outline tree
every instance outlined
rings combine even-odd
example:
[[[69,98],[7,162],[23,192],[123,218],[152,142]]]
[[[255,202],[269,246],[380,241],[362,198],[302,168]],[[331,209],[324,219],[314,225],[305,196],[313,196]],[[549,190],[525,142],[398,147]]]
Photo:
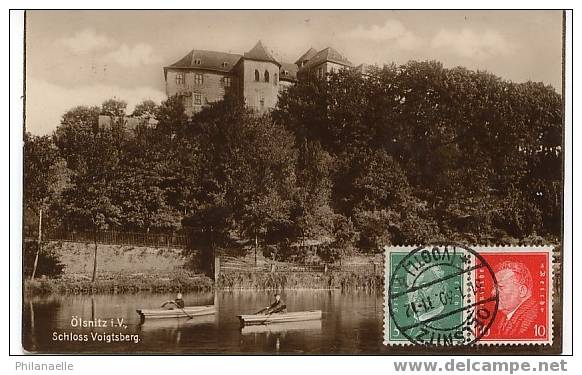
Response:
[[[27,207],[38,214],[38,238],[35,257],[31,274],[31,279],[35,277],[38,261],[42,248],[42,224],[43,214],[51,204],[58,200],[61,193],[68,185],[69,173],[66,167],[63,159],[59,156],[58,151],[49,136],[33,136],[29,133],[25,133],[24,138],[24,161],[23,165],[24,185],[24,204],[25,208],[24,213],[28,212]]]
[[[109,116],[114,117],[124,117],[126,114],[127,102],[115,99],[108,99],[102,103],[101,110],[101,115]]]
[[[156,111],[156,118],[158,122],[157,127],[161,134],[168,136],[182,134],[186,129],[188,122],[188,118],[185,112],[182,96],[174,95],[163,101]]]
[[[147,99],[143,101],[135,106],[133,113],[132,111],[132,116],[137,117],[142,117],[152,119],[156,117],[158,109],[158,105],[152,100]]]
[[[72,171],[72,186],[62,192],[63,199],[60,207],[61,215],[65,218],[67,227],[92,230],[94,234],[94,257],[93,282],[96,278],[97,266],[97,232],[119,224],[120,209],[111,199],[111,187],[118,175],[120,149],[122,142],[114,129],[100,128],[98,124],[98,108],[77,107],[64,114],[60,125],[56,130],[53,136],[54,141]],[[109,101],[113,108],[120,107]]]
[[[292,135],[281,126],[274,123],[266,116],[258,117],[253,113],[233,103],[223,103],[219,105],[229,110],[223,112],[215,111],[216,117],[205,114],[195,119],[199,134],[201,154],[201,187],[207,187],[209,191],[200,191],[200,202],[212,204],[217,202],[217,197],[221,197],[241,232],[253,236],[255,244],[255,255],[258,248],[259,234],[265,233],[269,227],[288,220],[295,181],[294,166],[296,158]]]
[[[331,208],[331,197],[333,165],[334,160],[328,152],[324,151],[319,142],[303,139],[300,144],[296,166],[296,186],[292,211],[292,221],[303,239],[321,236],[330,236],[333,229],[333,218],[334,214]]]
[[[319,256],[326,262],[332,262],[341,261],[344,256],[352,254],[354,250],[354,245],[357,238],[357,234],[353,222],[348,218],[342,215],[337,214],[333,216],[333,230],[332,232],[333,242],[325,245],[318,251]]]

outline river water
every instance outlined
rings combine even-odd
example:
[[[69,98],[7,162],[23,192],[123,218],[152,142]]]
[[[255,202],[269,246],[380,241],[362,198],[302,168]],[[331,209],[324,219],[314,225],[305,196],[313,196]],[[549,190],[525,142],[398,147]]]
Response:
[[[136,309],[157,308],[163,301],[172,299],[175,295],[146,293],[110,295],[55,295],[25,298],[23,312],[23,346],[26,351],[45,353],[165,353],[188,354],[218,353],[231,354],[246,353],[250,354],[273,353],[298,354],[374,354],[387,352],[382,343],[383,298],[381,293],[304,290],[300,291],[283,291],[282,296],[290,311],[323,310],[323,319],[319,321],[289,323],[241,328],[237,315],[253,313],[270,303],[273,293],[266,291],[220,291],[216,293],[190,293],[183,296],[187,306],[216,304],[217,315],[190,319],[163,319],[141,323]],[[80,320],[89,325],[96,321],[102,327],[79,327]],[[118,341],[122,334],[125,341]]]

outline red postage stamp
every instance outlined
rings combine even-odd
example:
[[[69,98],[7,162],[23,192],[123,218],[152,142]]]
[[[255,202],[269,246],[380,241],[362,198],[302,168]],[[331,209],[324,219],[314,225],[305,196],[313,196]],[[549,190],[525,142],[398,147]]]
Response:
[[[511,247],[503,248],[484,247],[477,250],[494,271],[497,287],[490,285],[489,278],[484,277],[482,291],[477,298],[486,299],[496,295],[498,299],[498,312],[492,325],[479,341],[486,343],[534,343],[551,344],[553,331],[552,313],[553,281],[553,270],[552,247]],[[483,269],[479,269],[477,279],[479,279]]]

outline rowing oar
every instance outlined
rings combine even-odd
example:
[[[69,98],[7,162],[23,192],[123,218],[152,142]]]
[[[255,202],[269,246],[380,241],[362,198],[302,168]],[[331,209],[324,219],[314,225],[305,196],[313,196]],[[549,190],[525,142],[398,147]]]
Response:
[[[189,317],[189,320],[194,318],[195,317],[191,315],[186,312],[183,308],[179,306],[173,301],[169,301],[163,304],[162,303],[162,307],[166,305],[167,303],[171,303],[173,304],[181,310],[185,315]]]
[[[264,314],[267,310],[268,312],[268,308],[264,308],[260,310],[253,315]]]
[[[187,313],[184,309],[184,308],[178,306],[183,313],[189,317],[189,320],[193,319],[195,317]]]

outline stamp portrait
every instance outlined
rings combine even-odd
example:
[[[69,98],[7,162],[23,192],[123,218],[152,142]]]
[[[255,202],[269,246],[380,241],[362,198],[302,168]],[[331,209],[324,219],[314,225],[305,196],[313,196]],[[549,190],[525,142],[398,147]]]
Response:
[[[497,293],[499,301],[498,314],[489,332],[484,335],[481,342],[516,343],[550,343],[552,339],[552,306],[551,301],[552,295],[551,268],[552,260],[551,253],[547,251],[532,251],[526,248],[515,250],[492,252],[483,251],[482,255],[492,267],[495,273],[497,281]],[[484,292],[479,298],[486,298],[495,290],[491,284],[485,283]]]

